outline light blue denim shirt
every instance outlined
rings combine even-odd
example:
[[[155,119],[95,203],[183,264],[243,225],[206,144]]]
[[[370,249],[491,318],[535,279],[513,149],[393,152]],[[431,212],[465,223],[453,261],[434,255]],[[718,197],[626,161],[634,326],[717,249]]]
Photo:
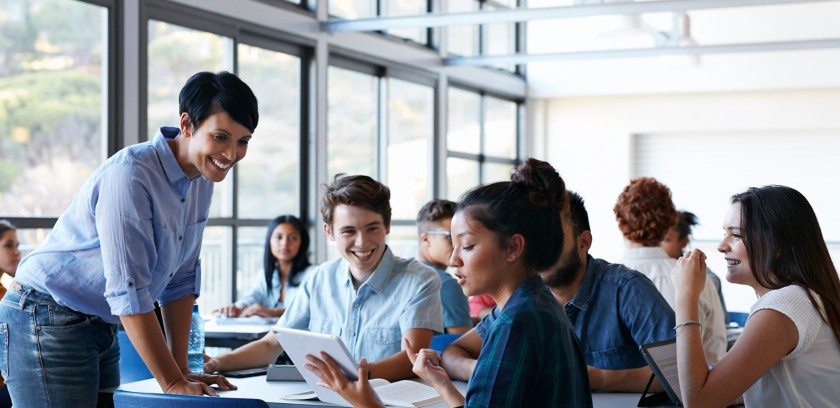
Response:
[[[427,329],[437,332],[442,332],[440,292],[440,281],[435,271],[415,260],[407,260],[395,256],[387,247],[382,259],[372,275],[358,289],[354,290],[348,265],[344,258],[322,264],[309,273],[293,301],[278,322],[277,326],[306,330],[340,336],[355,359],[365,357],[371,362],[381,360],[401,350],[402,333],[410,329]]]
[[[270,308],[285,308],[289,306],[294,299],[307,275],[314,267],[310,266],[294,277],[294,281],[287,283],[283,302],[279,301],[281,289],[281,285],[279,273],[277,269],[274,270],[272,277],[272,288],[270,296],[263,274],[259,276],[254,286],[248,294],[235,302],[236,307],[243,308],[255,304],[264,306]]]
[[[43,245],[22,260],[15,279],[53,297],[60,304],[86,314],[98,316],[111,323],[118,323],[120,315],[141,314],[153,310],[156,299],[161,305],[194,293],[198,297],[200,286],[199,252],[213,192],[213,182],[199,176],[190,180],[181,168],[166,140],[173,138],[180,132],[177,128],[161,128],[153,140],[127,147],[117,153],[100,166],[86,182],[68,208],[60,217]]]

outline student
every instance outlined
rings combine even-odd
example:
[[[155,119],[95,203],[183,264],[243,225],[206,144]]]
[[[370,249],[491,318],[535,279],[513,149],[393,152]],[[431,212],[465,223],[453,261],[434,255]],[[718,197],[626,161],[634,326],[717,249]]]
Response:
[[[660,244],[662,248],[671,258],[676,259],[682,256],[692,234],[692,228],[699,223],[696,215],[687,211],[679,211],[679,221],[666,235]],[[720,300],[724,315],[724,323],[728,326],[730,321],[722,292],[722,287],[720,278],[713,272],[707,268],[706,272],[717,293]]]
[[[614,208],[616,219],[623,235],[626,249],[620,262],[629,268],[637,270],[649,277],[670,306],[674,309],[675,301],[675,286],[669,273],[677,263],[660,247],[660,243],[671,228],[676,225],[679,217],[671,198],[671,192],[668,187],[652,178],[643,177],[632,180],[619,196]],[[714,364],[726,353],[727,341],[723,312],[718,296],[711,282],[704,290],[700,300],[700,317],[704,325],[703,340],[704,348],[709,364]]]
[[[8,338],[3,350],[8,350],[8,384],[15,407],[95,407],[100,389],[119,386],[119,345],[116,339],[117,324],[122,323],[133,344],[165,394],[217,395],[207,384],[216,384],[223,390],[235,388],[221,376],[187,373],[187,347],[192,307],[199,292],[201,239],[209,212],[214,183],[223,181],[232,167],[244,157],[258,120],[257,101],[250,88],[233,74],[201,72],[189,78],[179,94],[180,128],[162,127],[151,141],[130,146],[116,153],[94,172],[65,212],[59,218],[44,244],[23,259],[0,309],[0,320],[8,325]],[[154,311],[156,299],[161,304],[165,337]]]
[[[469,297],[468,303],[470,308],[470,315],[476,322],[479,321],[489,314],[496,305],[492,297],[486,294]]]
[[[309,237],[307,229],[301,220],[292,215],[281,215],[270,222],[267,229],[265,243],[263,268],[264,276],[258,280],[250,293],[233,304],[213,311],[223,316],[236,317],[260,316],[265,317],[280,317],[294,298],[310,267],[310,263],[308,259],[309,243]]]
[[[592,239],[587,211],[582,198],[576,193],[569,191],[570,221],[563,224],[564,236],[564,247],[559,261],[550,269],[540,274],[568,316],[581,343],[588,370],[590,386],[593,390],[608,391],[643,392],[652,374],[639,350],[641,345],[672,339],[674,335],[674,312],[650,280],[645,276],[620,264],[614,264],[595,258],[588,254]]]
[[[672,273],[676,285],[677,353],[682,400],[686,406],[723,407],[744,393],[746,407],[837,407],[840,381],[840,280],[827,248],[814,211],[804,196],[792,188],[781,186],[765,186],[734,195],[724,222],[724,237],[718,247],[727,262],[726,280],[751,287],[758,297],[742,333],[726,356],[710,370],[705,362],[700,333],[705,329],[699,322],[698,299],[705,285],[705,254],[698,250],[687,251]]]
[[[342,258],[316,266],[301,286],[295,299],[278,321],[276,326],[306,330],[340,336],[355,359],[367,358],[371,360],[370,371],[372,376],[392,380],[412,377],[411,364],[401,347],[405,338],[417,349],[428,346],[434,333],[443,331],[440,297],[440,280],[432,269],[415,260],[406,260],[395,256],[385,242],[390,229],[391,213],[389,188],[367,176],[347,176],[337,175],[331,185],[324,186],[324,195],[321,205],[324,231],[329,239],[335,242]],[[224,371],[263,366],[275,362],[283,349],[271,331],[265,337],[226,354],[207,360],[205,371]]]
[[[466,333],[472,326],[467,298],[455,280],[446,271],[453,248],[450,232],[451,221],[458,204],[448,200],[436,199],[430,201],[421,208],[417,216],[418,236],[418,247],[416,259],[436,270],[441,281],[441,298],[443,314],[443,324],[446,333],[457,334]]]
[[[565,208],[566,195],[563,181],[549,164],[530,158],[513,175],[510,182],[500,182],[475,188],[462,197],[452,223],[454,250],[450,265],[457,268],[458,283],[467,295],[491,293],[498,306],[473,329],[450,345],[444,352],[443,366],[460,366],[456,373],[441,366],[439,355],[425,348],[412,358],[415,372],[440,393],[448,406],[486,407],[491,406],[534,407],[592,407],[585,365],[578,343],[567,317],[537,274],[555,263],[564,244],[560,217]],[[368,367],[364,362],[359,367],[359,381],[349,382],[330,358],[322,353],[323,361],[310,355],[307,367],[355,406],[381,406],[366,379]],[[450,373],[457,379],[469,378],[466,398],[460,394],[449,379]]]
[[[21,259],[21,255],[15,226],[6,220],[0,220],[0,298],[1,300],[10,286]],[[11,407],[11,401],[9,393],[4,383],[2,376],[0,376],[0,408]]]

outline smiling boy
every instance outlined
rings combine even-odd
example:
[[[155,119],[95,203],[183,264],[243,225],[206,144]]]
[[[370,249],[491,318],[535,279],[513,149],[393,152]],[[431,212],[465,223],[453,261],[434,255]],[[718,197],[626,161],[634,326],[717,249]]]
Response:
[[[429,346],[433,333],[443,331],[439,279],[433,270],[417,261],[396,257],[384,241],[390,230],[391,213],[389,188],[367,176],[338,176],[325,188],[321,207],[324,233],[334,242],[342,258],[322,264],[313,270],[301,286],[296,298],[278,322],[276,326],[307,330],[340,336],[355,359],[368,358],[371,376],[391,380],[413,377],[410,361],[401,348],[403,338],[408,339],[415,351]],[[205,366],[205,371],[225,371],[266,365],[275,361],[283,349],[272,333],[221,357],[210,359]]]

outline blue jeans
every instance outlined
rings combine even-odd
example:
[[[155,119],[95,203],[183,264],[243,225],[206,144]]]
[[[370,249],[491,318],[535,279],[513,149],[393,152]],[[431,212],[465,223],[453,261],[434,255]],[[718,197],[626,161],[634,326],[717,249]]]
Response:
[[[116,335],[116,325],[107,323],[97,317],[83,314],[57,304],[50,295],[38,292],[27,286],[13,283],[0,303],[0,365],[15,408],[96,407],[99,389],[119,386],[119,345]]]

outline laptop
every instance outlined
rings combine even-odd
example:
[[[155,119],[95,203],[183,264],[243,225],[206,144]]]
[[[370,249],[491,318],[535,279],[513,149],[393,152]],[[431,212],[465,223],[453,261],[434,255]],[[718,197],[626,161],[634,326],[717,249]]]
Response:
[[[637,406],[640,407],[682,407],[680,386],[677,365],[677,360],[676,339],[647,344],[640,346],[640,350],[649,367],[652,369],[653,373]],[[652,383],[654,378],[658,379],[665,392],[654,393],[648,396],[648,390]]]

